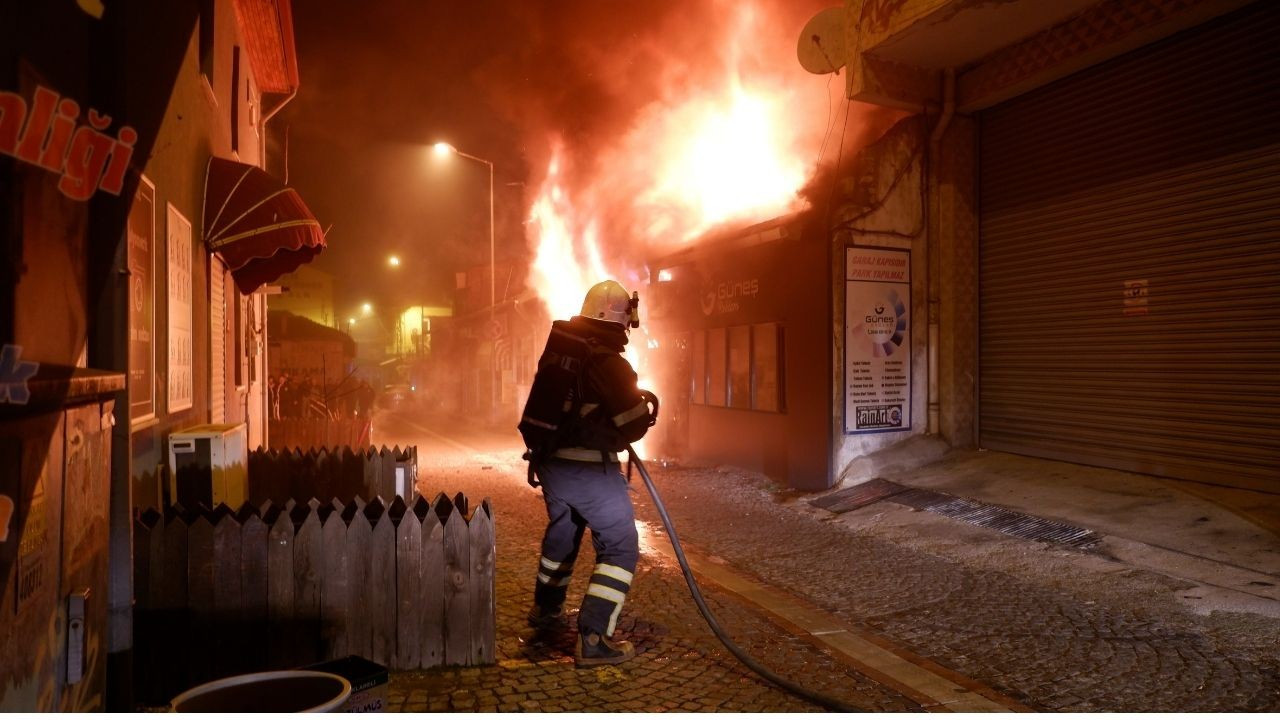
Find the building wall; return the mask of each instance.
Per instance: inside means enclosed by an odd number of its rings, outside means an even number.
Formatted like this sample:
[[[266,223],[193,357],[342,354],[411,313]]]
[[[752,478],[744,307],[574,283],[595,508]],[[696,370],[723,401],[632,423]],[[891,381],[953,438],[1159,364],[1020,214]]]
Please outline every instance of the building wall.
[[[1036,3],[1032,0],[992,3],[975,0],[846,0],[847,92],[850,99],[916,112],[855,161],[853,173],[841,181],[834,211],[833,253],[852,243],[910,248],[912,252],[913,356],[913,416],[910,434],[841,437],[839,388],[831,427],[836,439],[836,474],[852,460],[916,435],[934,433],[955,448],[977,446],[978,376],[978,138],[974,113],[1078,71],[1208,21],[1247,4],[1248,0],[1070,0],[1059,3]],[[839,262],[832,263],[836,385],[843,360],[843,286]],[[937,393],[932,399],[928,393],[930,323],[936,324]],[[939,121],[952,109],[944,134],[930,142]],[[910,165],[917,147],[922,163],[902,174],[899,169]],[[858,217],[853,228],[841,226]]]
[[[852,162],[853,174],[838,181],[832,216],[832,289],[833,386],[831,430],[834,439],[834,482],[854,459],[901,442],[927,431],[928,331],[927,260],[926,247],[929,224],[927,210],[929,135],[928,119],[922,115],[910,115],[900,120],[880,139],[859,153]],[[908,329],[911,349],[911,424],[908,431],[849,435],[844,430],[846,306],[845,249],[849,247],[889,248],[911,251],[911,298]]]
[[[173,432],[211,421],[212,393],[221,393],[224,423],[248,422],[250,448],[263,443],[265,424],[265,346],[252,359],[252,373],[245,358],[236,355],[237,336],[246,355],[258,346],[252,340],[266,332],[263,314],[264,296],[255,296],[252,318],[245,298],[238,293],[228,273],[215,274],[211,257],[203,243],[204,181],[210,156],[235,158],[250,165],[260,161],[262,145],[255,130],[245,127],[257,99],[247,55],[241,54],[238,86],[233,89],[231,68],[234,48],[243,44],[230,0],[214,2],[215,39],[212,84],[202,71],[199,27],[192,32],[155,145],[143,173],[156,188],[156,263],[155,324],[157,415],[155,421],[136,427],[132,437],[135,504],[145,507],[159,503],[158,466],[167,463],[167,437]],[[193,375],[195,379],[192,408],[172,412],[167,406],[168,297],[166,290],[166,209],[170,203],[192,224]],[[222,283],[225,302],[224,327],[211,328],[211,284]],[[231,152],[231,98],[233,91],[240,95],[240,152]],[[222,377],[210,378],[213,332],[224,333]],[[255,323],[260,332],[245,331]]]

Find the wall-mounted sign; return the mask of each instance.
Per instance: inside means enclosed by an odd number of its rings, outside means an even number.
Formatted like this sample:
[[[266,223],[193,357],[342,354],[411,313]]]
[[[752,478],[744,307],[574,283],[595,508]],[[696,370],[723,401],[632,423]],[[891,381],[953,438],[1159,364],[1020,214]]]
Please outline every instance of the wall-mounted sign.
[[[754,276],[742,276],[727,280],[710,282],[703,290],[701,300],[701,307],[704,315],[709,316],[740,312],[745,303],[751,303],[760,293],[760,279]]]
[[[1123,303],[1123,315],[1128,316],[1137,316],[1149,314],[1148,299],[1149,283],[1145,278],[1140,280],[1124,280]]]
[[[844,429],[846,434],[873,433],[910,430],[911,424],[910,270],[910,252],[906,250],[859,247],[847,247],[846,252],[846,300],[844,390]]]
[[[191,223],[170,203],[167,207],[167,271],[168,327],[167,396],[166,411],[170,413],[192,408],[194,395],[192,267],[194,251]]]
[[[144,177],[140,181],[127,221],[127,240],[129,279],[129,368],[130,419],[133,425],[156,417],[154,366],[154,296],[155,290],[154,253],[155,187]]]
[[[85,201],[99,189],[119,196],[138,136],[136,130],[128,125],[119,127],[114,138],[105,133],[113,119],[90,108],[85,118],[87,124],[79,124],[81,109],[77,102],[43,86],[37,86],[30,107],[22,96],[16,92],[0,91],[0,153],[61,175],[57,185],[59,190],[72,199]]]

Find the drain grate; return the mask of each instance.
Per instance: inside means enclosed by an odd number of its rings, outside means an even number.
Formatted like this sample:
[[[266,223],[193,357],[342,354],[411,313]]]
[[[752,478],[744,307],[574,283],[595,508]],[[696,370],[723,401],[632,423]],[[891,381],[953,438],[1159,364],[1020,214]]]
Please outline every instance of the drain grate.
[[[1066,545],[1080,549],[1089,549],[1101,542],[1101,536],[1091,530],[980,502],[924,489],[906,487],[893,482],[877,478],[866,483],[811,501],[812,505],[837,513],[847,512],[885,499],[912,508],[931,512],[974,525],[989,528],[1018,538]]]
[[[984,503],[925,490],[911,490],[887,498],[893,502],[924,510],[1023,539],[1062,544],[1081,549],[1089,549],[1101,542],[1101,536],[1091,530]]]
[[[906,487],[880,478],[876,478],[853,487],[838,491],[810,501],[811,505],[839,514],[860,508],[891,496],[907,491]]]

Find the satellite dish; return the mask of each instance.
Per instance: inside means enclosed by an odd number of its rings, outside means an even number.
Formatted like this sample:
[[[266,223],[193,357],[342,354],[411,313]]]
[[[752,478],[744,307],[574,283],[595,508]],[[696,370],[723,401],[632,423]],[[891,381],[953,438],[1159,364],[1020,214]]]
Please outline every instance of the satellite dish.
[[[845,7],[831,7],[821,11],[807,23],[801,33],[797,47],[797,56],[802,67],[810,73],[825,74],[836,72],[846,64],[846,52],[844,36]]]

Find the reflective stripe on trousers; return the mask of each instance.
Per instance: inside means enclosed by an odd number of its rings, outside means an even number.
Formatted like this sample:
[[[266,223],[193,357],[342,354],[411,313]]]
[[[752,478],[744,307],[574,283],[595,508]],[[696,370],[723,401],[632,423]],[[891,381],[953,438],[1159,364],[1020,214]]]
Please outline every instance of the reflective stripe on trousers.
[[[538,469],[549,520],[543,539],[534,601],[543,608],[554,608],[563,604],[584,531],[591,527],[596,563],[582,603],[578,621],[580,632],[612,635],[633,578],[638,556],[638,537],[635,527],[634,512],[620,464],[609,463],[602,474],[600,463],[580,463],[551,459]]]

